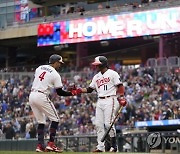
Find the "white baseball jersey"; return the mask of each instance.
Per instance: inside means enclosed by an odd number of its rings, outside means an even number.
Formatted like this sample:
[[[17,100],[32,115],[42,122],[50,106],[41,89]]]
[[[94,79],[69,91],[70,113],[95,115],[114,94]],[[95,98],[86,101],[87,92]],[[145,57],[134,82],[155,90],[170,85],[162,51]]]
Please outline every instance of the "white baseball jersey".
[[[95,75],[92,80],[92,82],[91,82],[89,87],[90,87],[96,90],[98,94],[98,97],[111,96],[116,95],[117,88],[117,84],[118,85],[123,83],[121,82],[119,74],[111,69],[109,69],[103,74],[100,72]]]
[[[36,69],[34,77],[35,77],[33,83],[31,91],[29,98],[29,103],[32,109],[38,123],[42,123],[45,124],[46,122],[46,115],[51,121],[55,121],[57,122],[59,121],[59,117],[57,112],[54,106],[53,101],[52,103],[48,97],[48,93],[49,94],[51,89],[54,88],[59,88],[63,87],[60,75],[58,73],[52,66],[48,65],[41,65]]]
[[[40,66],[36,69],[34,77],[35,77],[33,82],[32,89],[35,90],[39,90],[43,92],[44,93],[49,94],[51,89],[54,88],[61,88],[63,87],[61,79],[61,76],[59,74],[52,66],[48,65],[42,65]]]

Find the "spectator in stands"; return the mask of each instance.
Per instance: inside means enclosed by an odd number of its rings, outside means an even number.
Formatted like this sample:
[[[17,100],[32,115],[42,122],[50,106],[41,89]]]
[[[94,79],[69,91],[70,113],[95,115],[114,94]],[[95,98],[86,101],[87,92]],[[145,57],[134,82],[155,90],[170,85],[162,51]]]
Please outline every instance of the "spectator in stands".
[[[69,7],[69,10],[68,8],[67,14],[74,13],[74,7]]]
[[[47,17],[45,15],[43,18],[43,23],[47,22]]]
[[[109,9],[110,7],[109,3],[107,1],[106,6],[106,8]]]
[[[149,0],[141,0],[141,3],[149,3]]]
[[[98,5],[98,9],[103,9],[103,6],[100,2]]]
[[[163,118],[162,116],[163,120],[166,120],[171,119],[172,115],[172,109],[171,111],[170,106],[167,102],[165,105],[165,107],[163,113]]]
[[[180,109],[178,105],[174,105],[172,113],[172,119],[180,119]]]
[[[13,126],[11,122],[10,122],[8,123],[7,123],[3,129],[3,133],[5,134],[5,138],[8,139],[13,139],[15,136],[15,132],[13,128]]]
[[[0,117],[0,130],[2,130],[2,119]]]
[[[85,11],[84,7],[80,6],[79,5],[76,9],[76,12],[79,12],[81,16],[82,15],[83,15],[84,10]]]
[[[31,123],[29,132],[30,138],[36,138],[36,126],[32,123]]]
[[[2,106],[1,112],[4,113],[7,111],[8,107],[8,105],[4,99],[2,102],[1,108]],[[6,96],[6,91],[5,94]]]
[[[167,88],[165,88],[162,94],[162,102],[166,102],[167,100],[171,100],[171,95]]]
[[[20,133],[24,135],[22,136],[25,136],[26,128],[27,121],[26,118],[21,119],[23,120],[19,120],[20,122]]]
[[[180,118],[180,106],[178,109],[178,113],[177,116],[179,120]]]

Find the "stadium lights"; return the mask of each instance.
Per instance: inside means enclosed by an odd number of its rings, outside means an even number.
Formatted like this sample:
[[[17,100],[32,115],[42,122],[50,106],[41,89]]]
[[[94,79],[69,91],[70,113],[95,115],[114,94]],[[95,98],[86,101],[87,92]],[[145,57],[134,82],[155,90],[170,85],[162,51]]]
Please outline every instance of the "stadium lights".
[[[105,47],[109,45],[109,42],[107,41],[100,41],[101,46]]]
[[[54,50],[57,51],[59,51],[63,49],[64,48],[68,48],[70,46],[67,44],[61,44],[63,45],[58,45],[54,46]]]

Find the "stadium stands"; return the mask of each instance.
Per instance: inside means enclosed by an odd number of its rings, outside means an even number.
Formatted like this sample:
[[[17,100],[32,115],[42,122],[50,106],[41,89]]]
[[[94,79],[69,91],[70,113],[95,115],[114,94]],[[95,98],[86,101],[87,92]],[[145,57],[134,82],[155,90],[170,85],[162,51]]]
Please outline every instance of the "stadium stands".
[[[44,22],[50,22],[66,20],[70,20],[74,19],[85,18],[89,17],[96,16],[119,13],[123,13],[139,11],[155,9],[163,8],[174,7],[180,5],[180,1],[176,0],[170,0],[166,1],[158,1],[146,3],[140,2],[135,1],[135,3],[124,3],[123,5],[122,1],[109,1],[109,7],[106,7],[107,3],[106,2],[102,3],[98,3],[94,6],[89,6],[92,4],[89,4],[83,3],[84,7],[84,9],[80,9],[84,11],[78,11],[79,7],[77,3],[77,9],[70,13],[66,13],[64,14],[59,12],[58,14],[52,15],[45,15],[47,16],[41,15],[37,15],[32,18],[28,17],[29,16],[31,15],[30,12],[24,12],[27,14],[26,17],[27,19],[23,21],[17,22],[19,21],[14,21],[15,19],[9,20],[11,21],[6,21],[4,17],[3,19],[4,12],[2,15],[2,20],[4,20],[4,22],[2,23],[0,23],[0,29],[3,30],[8,26],[9,27],[15,27],[30,26],[36,24],[34,23],[38,24]],[[102,5],[102,7],[101,9],[97,9],[98,7],[98,5]],[[51,12],[51,10],[48,11]]]
[[[136,121],[160,120],[171,119],[180,119],[180,108],[179,104],[180,96],[180,85],[179,72],[174,71],[170,71],[165,74],[158,75],[152,68],[145,68],[141,67],[137,68],[123,68],[119,65],[110,65],[119,72],[126,87],[126,98],[129,103],[127,107],[123,111],[119,119],[116,124],[117,129],[133,128]],[[9,138],[8,133],[14,131],[14,133],[11,133],[11,138],[26,138],[35,137],[35,130],[36,122],[33,117],[32,112],[28,104],[28,99],[31,83],[31,79],[28,75],[22,80],[18,77],[12,77],[7,80],[1,80],[0,93],[1,104],[0,107],[0,127],[6,138]],[[97,97],[96,93],[70,97],[59,97],[52,91],[51,97],[59,113],[61,120],[59,127],[59,135],[88,134],[95,134],[94,122],[95,106]],[[90,68],[83,68],[84,76],[78,75],[74,76],[74,82],[79,86],[87,86],[95,72],[95,71]],[[63,81],[66,89],[71,82],[73,81],[63,77]],[[13,129],[6,129],[10,127]]]

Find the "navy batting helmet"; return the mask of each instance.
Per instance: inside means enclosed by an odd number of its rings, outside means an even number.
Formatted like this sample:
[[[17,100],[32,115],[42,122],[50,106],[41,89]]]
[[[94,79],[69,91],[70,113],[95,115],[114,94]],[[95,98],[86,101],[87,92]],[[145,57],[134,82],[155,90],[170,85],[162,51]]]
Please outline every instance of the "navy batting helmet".
[[[104,56],[98,56],[98,58],[97,56],[92,64],[93,65],[99,65],[101,67],[108,67],[108,61],[106,57]]]
[[[57,54],[54,54],[50,56],[49,59],[49,64],[52,64],[56,62],[64,63],[62,58],[63,57]]]

